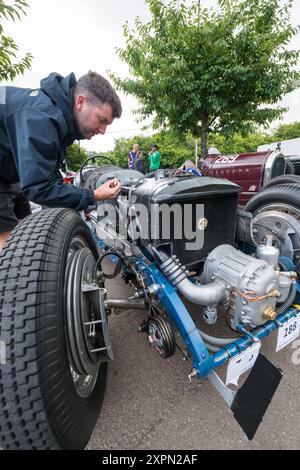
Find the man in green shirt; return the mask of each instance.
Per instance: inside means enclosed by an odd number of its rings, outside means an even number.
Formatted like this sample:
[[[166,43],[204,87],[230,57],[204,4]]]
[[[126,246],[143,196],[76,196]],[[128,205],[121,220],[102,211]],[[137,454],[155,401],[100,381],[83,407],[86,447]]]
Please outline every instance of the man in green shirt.
[[[160,151],[159,153],[158,146],[156,145],[152,145],[151,148],[149,156],[148,155],[150,166],[150,172],[154,171],[160,168],[161,156]]]

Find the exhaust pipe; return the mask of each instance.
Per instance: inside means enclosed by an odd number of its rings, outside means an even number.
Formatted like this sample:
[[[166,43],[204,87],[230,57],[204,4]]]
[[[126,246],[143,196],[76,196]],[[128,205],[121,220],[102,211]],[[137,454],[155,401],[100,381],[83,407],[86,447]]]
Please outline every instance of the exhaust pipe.
[[[224,285],[220,281],[216,280],[205,285],[197,285],[191,282],[188,278],[184,267],[179,264],[179,260],[174,257],[170,258],[164,253],[158,250],[154,247],[152,247],[152,251],[156,259],[160,263],[160,268],[165,275],[175,288],[176,287],[186,299],[193,303],[205,306],[214,306],[226,299],[226,290]]]

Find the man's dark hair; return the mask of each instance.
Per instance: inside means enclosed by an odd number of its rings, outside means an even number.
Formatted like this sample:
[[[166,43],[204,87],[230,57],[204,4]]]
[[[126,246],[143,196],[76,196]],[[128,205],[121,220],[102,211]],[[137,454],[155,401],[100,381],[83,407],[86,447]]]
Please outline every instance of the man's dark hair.
[[[88,101],[92,102],[98,100],[103,104],[107,103],[111,105],[113,118],[120,118],[122,113],[122,107],[121,102],[116,92],[107,79],[98,74],[94,72],[89,71],[88,73],[80,78],[75,86],[74,92],[77,97],[80,94],[86,94]]]

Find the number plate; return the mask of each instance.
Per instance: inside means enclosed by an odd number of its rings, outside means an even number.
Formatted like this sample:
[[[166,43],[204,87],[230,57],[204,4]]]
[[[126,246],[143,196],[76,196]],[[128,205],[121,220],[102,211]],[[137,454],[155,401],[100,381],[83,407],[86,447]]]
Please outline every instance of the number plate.
[[[291,319],[281,327],[279,328],[278,332],[278,336],[276,352],[282,349],[288,345],[289,343],[293,341],[299,336],[300,332],[300,317],[298,316]]]
[[[226,381],[226,385],[230,384],[238,385],[238,381],[240,376],[248,370],[252,368],[258,356],[260,350],[261,344],[260,342],[255,343],[246,350],[231,359],[228,363],[227,376]]]

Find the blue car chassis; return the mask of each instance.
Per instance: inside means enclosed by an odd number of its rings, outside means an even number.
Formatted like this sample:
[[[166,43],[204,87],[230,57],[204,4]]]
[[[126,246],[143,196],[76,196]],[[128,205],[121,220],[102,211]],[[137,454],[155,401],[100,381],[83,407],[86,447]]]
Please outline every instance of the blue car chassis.
[[[147,280],[147,285],[156,285],[156,294],[160,302],[178,329],[192,358],[193,371],[190,377],[198,375],[201,379],[208,378],[223,398],[232,411],[236,419],[250,440],[254,437],[256,431],[262,419],[282,378],[282,371],[272,364],[264,355],[260,353],[247,379],[243,385],[236,393],[226,386],[215,372],[217,368],[225,363],[230,359],[244,351],[256,342],[259,342],[285,324],[291,319],[300,315],[299,307],[292,307],[272,321],[250,332],[245,331],[242,324],[239,329],[246,332],[243,336],[214,354],[210,354],[194,322],[185,306],[179,297],[175,289],[161,272],[155,263],[149,265],[136,259],[136,264],[141,275]],[[297,286],[298,298],[300,294],[300,286],[298,282]]]
[[[262,419],[282,378],[282,371],[272,364],[264,355],[260,353],[247,379],[237,392],[228,388],[216,373],[215,369],[249,348],[283,326],[291,319],[300,315],[300,306],[293,306],[282,314],[277,316],[276,320],[267,323],[249,332],[239,325],[241,331],[244,335],[213,354],[210,353],[199,331],[184,304],[179,297],[176,290],[160,270],[156,262],[150,260],[136,247],[129,246],[128,242],[120,239],[116,242],[119,246],[121,240],[122,250],[127,249],[127,268],[130,272],[133,267],[148,288],[152,287],[161,304],[165,309],[175,325],[184,341],[191,358],[193,370],[189,377],[208,378],[223,398],[249,439],[253,439],[256,431]],[[90,225],[90,227],[100,247],[104,252],[107,248],[112,255],[115,249],[116,257],[110,256],[111,261],[115,263],[118,258],[120,246],[116,247],[113,235],[108,228],[102,228],[98,226],[97,234]],[[300,302],[300,286],[297,282],[297,291],[296,302]],[[107,244],[107,234],[110,238]],[[105,242],[101,239],[104,234]]]

